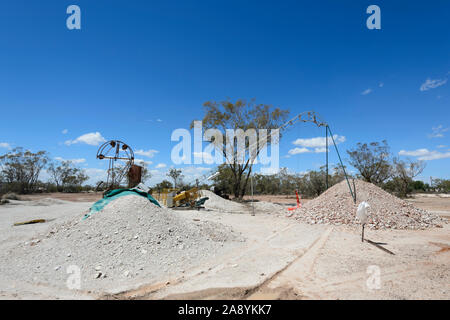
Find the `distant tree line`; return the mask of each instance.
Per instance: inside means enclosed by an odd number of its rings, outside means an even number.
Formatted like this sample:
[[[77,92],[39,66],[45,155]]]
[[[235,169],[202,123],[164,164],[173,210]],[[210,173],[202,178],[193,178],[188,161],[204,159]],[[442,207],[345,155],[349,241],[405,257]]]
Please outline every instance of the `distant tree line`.
[[[414,179],[423,172],[426,164],[422,161],[402,160],[391,155],[387,141],[382,142],[358,143],[355,148],[347,150],[348,162],[357,170],[356,174],[351,175],[345,167],[349,179],[360,179],[374,184],[400,197],[406,197],[413,192],[450,192],[450,180],[436,179],[430,184]],[[290,173],[287,168],[280,169],[279,173],[271,175],[253,174],[253,194],[292,194],[297,190],[305,197],[316,197],[326,190],[326,179],[327,175],[325,165],[317,170],[312,170],[305,173]],[[218,175],[214,180],[216,189],[225,194],[233,194],[233,174],[226,164],[217,167]],[[343,181],[345,176],[341,166],[334,166],[328,174],[329,187]],[[245,194],[250,194],[250,185],[246,185]]]
[[[100,191],[105,191],[102,187],[98,188],[100,181],[94,186],[85,184],[89,177],[84,169],[77,167],[72,161],[52,161],[48,152],[44,151],[33,152],[18,147],[5,154],[0,156],[0,194],[12,193],[23,194],[42,192],[76,192],[91,191],[95,190]],[[162,191],[165,189],[176,188],[179,190],[188,190],[195,186],[202,189],[211,187],[207,184],[197,181],[193,183],[187,183],[183,181],[183,175],[180,169],[171,168],[167,173],[167,177],[173,181],[164,180],[153,187],[152,190]],[[138,163],[142,168],[142,181],[145,182],[151,177],[150,171],[145,163]],[[117,183],[116,188],[125,187],[128,185],[128,176],[126,173]],[[45,182],[39,179],[39,177],[45,169],[50,178]],[[113,169],[117,175],[124,169],[125,165],[118,165]]]
[[[91,188],[83,185],[89,178],[83,169],[76,167],[75,164],[69,161],[51,161],[49,157],[49,153],[45,151],[34,152],[18,147],[0,157],[0,193],[2,194],[11,192],[15,193],[24,194],[36,192],[53,192],[57,191],[64,192],[79,192]],[[40,174],[46,169],[50,177],[49,182],[44,182],[39,179]]]
[[[48,152],[44,151],[32,152],[18,147],[0,157],[0,194],[11,192],[22,194],[37,192],[77,192],[95,190],[96,186],[84,185],[90,179],[85,170],[78,167],[71,161],[51,161]],[[382,142],[358,143],[356,147],[346,151],[349,157],[348,161],[358,172],[352,175],[346,169],[349,179],[361,179],[368,182],[373,183],[398,196],[405,197],[414,192],[450,192],[450,179],[434,179],[428,183],[414,179],[423,172],[426,164],[422,161],[402,160],[391,155],[387,141]],[[216,191],[226,195],[234,195],[236,189],[243,190],[244,194],[250,194],[252,184],[254,194],[294,194],[296,189],[304,197],[316,197],[326,190],[326,181],[327,175],[325,167],[303,173],[290,172],[287,168],[283,168],[275,175],[252,174],[252,183],[240,179],[242,185],[236,186],[235,172],[227,164],[221,164],[213,171],[219,173],[212,181]],[[175,188],[179,190],[188,190],[194,187],[201,189],[210,189],[211,185],[207,184],[205,179],[188,182],[183,181],[184,176],[181,169],[170,168],[167,174],[167,178],[150,188],[154,191],[161,192],[165,189]],[[346,178],[340,165],[330,168],[328,176],[329,187],[342,181]],[[148,180],[151,176],[147,167],[143,163],[143,181]],[[49,181],[45,182],[38,179],[43,170],[47,170]]]

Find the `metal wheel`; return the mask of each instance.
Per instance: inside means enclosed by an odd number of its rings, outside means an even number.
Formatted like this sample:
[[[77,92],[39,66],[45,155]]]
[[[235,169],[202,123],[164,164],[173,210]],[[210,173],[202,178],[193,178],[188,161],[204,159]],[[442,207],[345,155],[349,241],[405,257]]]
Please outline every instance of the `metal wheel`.
[[[98,150],[96,158],[102,160],[109,160],[108,170],[108,174],[106,184],[108,190],[118,187],[122,182],[123,179],[126,175],[134,162],[134,153],[131,147],[123,142],[118,140],[110,140],[101,145]],[[124,162],[124,166],[117,166],[116,161],[120,160]]]

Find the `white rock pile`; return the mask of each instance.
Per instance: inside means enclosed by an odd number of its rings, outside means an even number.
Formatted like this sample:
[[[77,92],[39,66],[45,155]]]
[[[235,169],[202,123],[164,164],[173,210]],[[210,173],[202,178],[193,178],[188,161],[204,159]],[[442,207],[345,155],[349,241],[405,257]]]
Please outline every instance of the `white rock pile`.
[[[0,273],[4,277],[32,283],[41,283],[64,287],[69,276],[67,272],[69,266],[79,267],[81,272],[81,290],[97,290],[125,285],[129,285],[134,282],[144,282],[161,281],[173,274],[182,273],[190,267],[197,266],[204,260],[212,258],[223,250],[231,249],[240,242],[244,241],[242,236],[224,225],[205,221],[199,221],[184,217],[180,212],[157,207],[141,196],[129,195],[117,199],[108,204],[102,211],[95,213],[86,220],[81,220],[82,214],[77,219],[61,224],[39,237],[1,254]]]
[[[223,198],[208,190],[200,190],[201,197],[206,197],[210,198],[205,202],[205,208],[207,209],[226,212],[240,212],[240,213],[249,211],[245,205],[229,200]]]
[[[285,209],[285,206],[269,202],[263,201],[256,201],[252,204],[251,200],[244,203],[240,203],[233,201],[225,199],[219,196],[208,190],[201,190],[200,193],[202,197],[207,197],[210,199],[205,202],[205,208],[211,210],[232,213],[250,213],[255,212],[255,214],[261,213],[266,214],[277,213],[277,215],[280,211]]]
[[[369,211],[370,216],[366,226],[372,229],[424,229],[430,227],[441,227],[446,221],[441,218],[437,215],[415,207],[411,204],[388,193],[375,185],[359,180],[355,180],[357,201],[354,203],[352,198],[346,180],[330,188],[318,197],[305,203],[302,208],[295,210],[295,215],[296,219],[312,224],[355,225],[361,224],[356,217],[356,211],[358,204],[364,201],[368,202],[370,206]],[[353,182],[349,183],[353,188]]]

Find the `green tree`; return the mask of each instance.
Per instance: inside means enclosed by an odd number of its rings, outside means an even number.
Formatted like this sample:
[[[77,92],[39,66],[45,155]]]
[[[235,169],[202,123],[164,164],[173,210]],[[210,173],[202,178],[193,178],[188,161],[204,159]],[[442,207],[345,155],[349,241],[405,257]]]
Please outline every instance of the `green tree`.
[[[214,182],[214,187],[216,188],[216,192],[219,189],[221,194],[232,194],[233,190],[232,186],[234,182],[232,170],[231,171],[230,167],[225,164],[220,164],[215,171],[219,173],[217,176],[212,179]]]
[[[312,193],[313,196],[318,196],[323,192],[326,190],[326,173],[323,169],[319,171],[310,171],[305,175],[306,179],[306,185],[308,189],[308,193]]]
[[[400,197],[406,197],[412,191],[413,179],[417,176],[422,173],[425,167],[425,162],[421,161],[413,161],[409,159],[404,161],[394,157],[393,164],[394,179],[392,180],[397,184],[396,188]]]
[[[423,181],[419,180],[415,181],[413,181],[412,185],[412,189],[416,191],[427,191],[429,189],[429,185],[424,183]]]
[[[178,184],[180,183],[183,176],[182,174],[182,170],[180,169],[171,168],[167,174],[168,177],[172,178],[172,179],[174,183],[174,188],[177,188]]]
[[[70,161],[62,161],[59,165],[56,163],[51,163],[48,168],[48,173],[50,174],[52,182],[54,182],[58,191],[62,192],[73,191],[77,191],[77,188],[80,189],[81,185],[89,179],[84,170],[77,167]]]
[[[358,170],[362,178],[367,182],[377,184],[381,184],[391,176],[391,168],[389,147],[385,139],[381,143],[377,142],[365,143],[358,143],[356,148],[346,151],[350,157],[349,163]]]
[[[167,180],[163,180],[163,181],[157,184],[156,185],[154,189],[155,189],[159,192],[161,192],[165,189],[171,189],[173,188],[173,184],[169,181]]]
[[[47,164],[49,160],[48,153],[45,151],[39,151],[35,153],[28,150],[25,151],[22,147],[17,147],[6,154],[0,157],[1,169],[1,174],[5,182],[12,191],[23,193],[29,193],[34,191],[40,174]]]
[[[255,104],[254,100],[248,101],[240,99],[233,103],[229,100],[220,102],[210,101],[203,104],[205,110],[205,114],[202,123],[204,130],[211,129],[216,129],[220,131],[223,137],[227,137],[226,132],[227,129],[240,129],[244,132],[250,129],[267,129],[268,140],[264,145],[257,144],[255,153],[250,156],[243,154],[239,154],[239,150],[236,147],[236,139],[228,142],[226,138],[219,141],[213,138],[211,142],[215,144],[217,150],[221,150],[232,173],[232,192],[236,198],[242,198],[247,188],[248,180],[251,173],[254,160],[262,149],[272,143],[271,138],[271,131],[280,127],[286,121],[289,111],[277,108],[264,104]],[[245,147],[248,151],[249,143],[249,139],[245,138]],[[227,154],[227,143],[230,148],[232,154]],[[192,121],[191,128],[195,125]]]
[[[434,179],[433,181],[433,185],[435,189],[439,192],[443,192],[448,193],[450,192],[450,180],[448,179]]]

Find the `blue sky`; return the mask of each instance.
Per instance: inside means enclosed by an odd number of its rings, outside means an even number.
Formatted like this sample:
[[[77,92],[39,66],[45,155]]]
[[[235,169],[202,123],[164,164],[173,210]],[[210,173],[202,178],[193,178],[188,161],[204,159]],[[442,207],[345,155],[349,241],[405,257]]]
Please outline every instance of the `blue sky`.
[[[315,110],[329,123],[334,133],[345,138],[339,145],[342,154],[357,143],[387,140],[394,154],[428,162],[422,178],[435,177],[450,178],[450,85],[447,80],[450,76],[450,2],[445,1],[186,1],[0,1],[0,95],[1,120],[0,133],[0,154],[20,145],[33,151],[47,149],[55,159],[75,159],[97,180],[106,166],[95,158],[98,143],[104,139],[119,139],[127,142],[136,150],[143,150],[135,157],[148,161],[153,174],[152,183],[160,181],[171,166],[170,151],[176,143],[170,141],[172,130],[179,128],[188,128],[191,120],[202,118],[204,101],[244,98],[289,109],[292,115],[308,110]],[[316,169],[325,162],[325,153],[309,152],[288,156],[297,138],[308,139],[323,136],[323,130],[307,124],[290,129],[281,140],[280,165],[294,171]],[[81,7],[81,30],[68,30],[66,9],[71,3]],[[371,3],[381,7],[381,30],[368,30],[366,9]],[[185,176],[193,178],[209,171],[207,164],[185,167]],[[336,162],[336,155],[332,153],[329,161]]]

